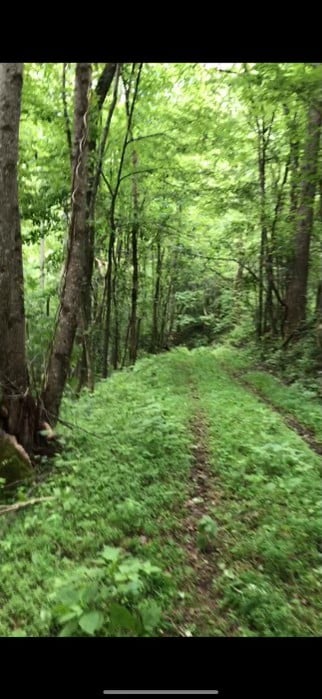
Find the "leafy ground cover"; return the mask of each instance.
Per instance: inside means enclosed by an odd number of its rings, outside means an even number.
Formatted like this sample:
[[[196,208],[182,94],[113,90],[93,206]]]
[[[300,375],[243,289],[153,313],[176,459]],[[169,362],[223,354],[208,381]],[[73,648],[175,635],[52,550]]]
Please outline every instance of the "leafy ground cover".
[[[321,576],[322,572],[321,459],[298,434],[284,423],[283,416],[232,377],[231,370],[246,372],[250,358],[227,348],[199,349],[189,352],[183,349],[139,361],[133,370],[116,373],[98,385],[94,394],[85,393],[78,402],[65,399],[63,419],[76,425],[73,430],[61,428],[66,450],[57,458],[49,477],[38,485],[35,495],[55,498],[1,518],[0,565],[0,635],[60,635],[200,635],[277,636],[320,635],[322,630]],[[310,396],[302,396],[301,407],[317,426],[319,406]],[[282,386],[287,402],[293,388]],[[17,495],[22,499],[27,495],[21,490]]]

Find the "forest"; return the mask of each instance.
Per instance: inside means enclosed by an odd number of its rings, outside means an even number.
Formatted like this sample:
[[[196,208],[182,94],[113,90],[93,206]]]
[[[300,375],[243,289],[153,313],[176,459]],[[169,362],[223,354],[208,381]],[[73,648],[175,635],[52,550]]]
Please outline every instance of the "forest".
[[[0,63],[0,636],[265,637],[322,636],[322,138],[322,63],[150,63]]]

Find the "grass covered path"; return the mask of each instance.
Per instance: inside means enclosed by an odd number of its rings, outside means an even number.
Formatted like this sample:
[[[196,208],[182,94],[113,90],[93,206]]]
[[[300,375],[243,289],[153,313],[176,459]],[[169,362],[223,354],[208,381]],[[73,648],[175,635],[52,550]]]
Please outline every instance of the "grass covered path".
[[[40,484],[32,495],[55,498],[0,518],[0,635],[40,636],[53,635],[275,636],[322,635],[322,526],[321,457],[283,420],[283,410],[300,421],[318,433],[322,409],[307,396],[295,401],[291,387],[277,388],[279,413],[231,375],[232,368],[247,372],[246,360],[226,348],[200,349],[192,352],[182,349],[140,361],[133,369],[118,373],[98,385],[94,395],[86,394],[77,402],[65,401],[63,418],[75,425],[74,431],[65,430],[66,452],[57,459],[49,477]]]

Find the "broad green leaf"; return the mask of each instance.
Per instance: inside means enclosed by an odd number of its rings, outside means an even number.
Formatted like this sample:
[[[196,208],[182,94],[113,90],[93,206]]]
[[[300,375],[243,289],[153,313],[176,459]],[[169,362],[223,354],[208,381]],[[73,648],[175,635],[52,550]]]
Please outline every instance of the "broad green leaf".
[[[59,616],[59,621],[62,625],[63,622],[65,624],[70,621],[74,619],[77,620],[79,616],[79,612],[78,614],[74,609],[67,612],[64,614]]]
[[[143,625],[146,631],[153,631],[159,623],[161,618],[161,609],[157,603],[153,599],[151,602],[147,602],[143,604],[139,607]]]
[[[85,587],[81,592],[80,599],[83,604],[86,605],[97,597],[98,591],[98,585],[93,583]]]
[[[84,631],[90,635],[94,635],[95,632],[100,629],[104,622],[104,618],[102,613],[98,611],[92,611],[86,613],[82,615],[78,621],[80,627]]]
[[[122,630],[126,630],[136,632],[138,628],[138,622],[136,618],[131,613],[127,608],[117,603],[112,603],[110,607],[110,629],[112,633],[117,632]]]
[[[69,637],[74,635],[78,628],[78,623],[76,619],[73,620],[68,622],[63,628],[60,632],[58,636],[61,637]]]
[[[55,596],[57,600],[59,600],[62,604],[70,607],[71,606],[79,603],[81,595],[81,590],[77,589],[73,589],[67,587],[57,591]]]
[[[121,554],[121,549],[117,547],[105,546],[103,550],[100,554],[100,556],[105,559],[103,560],[110,561],[117,561]]]

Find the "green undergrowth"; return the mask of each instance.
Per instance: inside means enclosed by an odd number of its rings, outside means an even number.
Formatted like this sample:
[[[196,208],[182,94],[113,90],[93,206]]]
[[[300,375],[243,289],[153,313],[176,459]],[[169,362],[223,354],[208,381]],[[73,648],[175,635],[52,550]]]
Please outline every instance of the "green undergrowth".
[[[176,361],[168,361],[166,355],[140,361],[133,370],[121,372],[98,384],[94,394],[85,393],[78,402],[65,401],[62,418],[75,424],[74,431],[64,430],[62,436],[66,443],[65,453],[56,458],[51,478],[38,487],[37,496],[54,496],[54,500],[36,505],[0,521],[1,536],[0,547],[0,635],[83,635],[96,633],[100,635],[147,635],[159,632],[159,618],[177,596],[176,575],[170,576],[169,571],[180,571],[185,565],[184,555],[172,536],[184,500],[188,471],[190,467],[189,435],[186,428],[189,413],[188,390],[183,366],[187,351],[178,351]],[[120,550],[116,569],[114,561],[104,562],[102,555],[107,546]],[[154,566],[157,570],[148,571],[146,565]]]
[[[273,636],[322,635],[322,605],[321,598],[322,576],[322,497],[320,472],[321,460],[296,433],[286,427],[281,417],[235,381],[222,370],[223,360],[228,362],[232,352],[221,348],[210,356],[209,352],[196,350],[195,356],[195,372],[203,407],[209,417],[210,446],[214,471],[220,496],[215,517],[219,530],[216,538],[222,542],[218,547],[217,565],[220,572],[214,579],[214,587],[217,592],[220,615],[217,632],[222,634]],[[238,357],[239,366],[243,361],[243,357]]]
[[[322,442],[322,413],[321,398],[317,397],[315,392],[305,388],[297,383],[286,386],[275,377],[264,372],[247,372],[244,377],[248,383],[255,388],[277,408],[282,410],[286,414],[293,415],[302,425],[307,427],[312,430],[317,438]]]
[[[216,350],[200,348],[190,352],[183,349],[139,361],[136,366],[99,383],[93,395],[85,391],[79,401],[65,400],[62,418],[75,425],[74,430],[62,429],[65,451],[56,458],[49,478],[41,483],[32,496],[54,498],[0,518],[0,635],[36,636],[81,635],[126,636],[183,635],[288,636],[322,635],[322,526],[321,459],[283,421],[282,417],[229,375],[232,368],[247,371],[249,357],[222,346]],[[209,600],[209,621],[198,620],[199,608],[190,613],[199,596],[192,593],[197,573],[190,566],[183,528],[186,513],[184,504],[189,496],[189,477],[193,440],[190,421],[201,410],[207,419],[207,453],[213,473],[212,503],[196,528],[196,546],[201,558],[210,554],[214,562],[212,586],[216,604]]]
[[[308,428],[313,431],[318,440],[322,441],[322,409],[321,398],[317,396],[316,385],[312,389],[299,382],[295,382],[289,385],[285,384],[272,374],[264,371],[256,371],[251,368],[254,362],[249,354],[231,349],[221,348],[216,351],[216,356],[228,370],[241,371],[241,378],[258,390],[263,397],[268,399],[272,404],[286,415],[294,416],[303,426]]]

